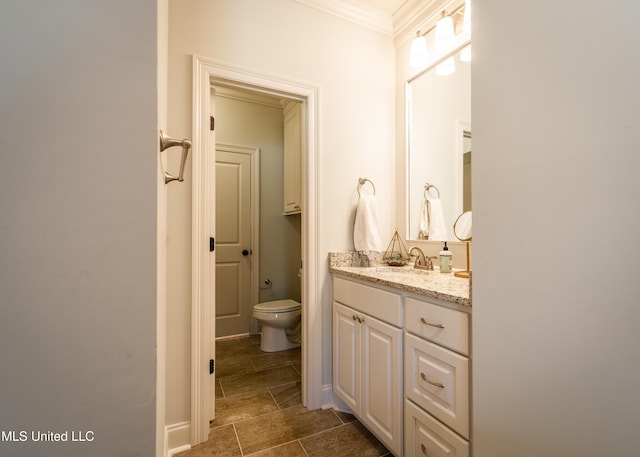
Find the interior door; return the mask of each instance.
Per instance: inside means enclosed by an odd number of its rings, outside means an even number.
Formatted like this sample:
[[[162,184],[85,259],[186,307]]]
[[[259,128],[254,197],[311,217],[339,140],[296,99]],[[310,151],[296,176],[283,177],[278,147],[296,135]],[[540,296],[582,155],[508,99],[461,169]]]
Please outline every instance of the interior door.
[[[250,257],[252,253],[251,238],[251,155],[216,149],[216,248],[215,287],[216,319],[216,337],[249,333],[252,312],[251,293],[251,264]]]

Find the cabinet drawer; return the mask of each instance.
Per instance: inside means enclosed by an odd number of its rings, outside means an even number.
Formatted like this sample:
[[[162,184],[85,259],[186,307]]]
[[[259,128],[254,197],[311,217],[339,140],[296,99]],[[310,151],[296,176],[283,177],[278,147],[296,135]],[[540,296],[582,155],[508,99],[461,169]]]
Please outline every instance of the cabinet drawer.
[[[465,357],[405,332],[405,396],[409,399],[460,434],[465,438],[469,438],[469,359]]]
[[[339,278],[335,278],[333,283],[334,291],[333,290],[334,300],[339,302],[397,327],[401,327],[403,322],[403,317],[401,300],[401,296],[397,294]]]
[[[469,457],[469,443],[459,436],[449,430],[428,414],[423,411],[411,402],[407,400],[405,402],[405,457],[412,457],[437,456],[465,457]]]
[[[405,328],[409,331],[429,340],[465,355],[469,355],[469,315],[465,313],[411,298],[406,298],[405,305]]]

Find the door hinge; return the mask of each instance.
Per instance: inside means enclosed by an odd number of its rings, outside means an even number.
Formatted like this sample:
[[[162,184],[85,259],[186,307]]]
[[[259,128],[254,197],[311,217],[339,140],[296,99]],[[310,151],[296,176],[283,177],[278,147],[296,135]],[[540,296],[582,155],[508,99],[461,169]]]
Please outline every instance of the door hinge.
[[[215,123],[214,118],[213,116],[210,116],[210,130],[213,131],[214,131],[214,127]]]
[[[209,364],[209,370],[210,374],[213,374],[214,372],[214,366],[215,364],[213,359],[210,359]]]
[[[209,251],[212,252],[214,251],[215,247],[215,241],[213,237],[210,237]]]

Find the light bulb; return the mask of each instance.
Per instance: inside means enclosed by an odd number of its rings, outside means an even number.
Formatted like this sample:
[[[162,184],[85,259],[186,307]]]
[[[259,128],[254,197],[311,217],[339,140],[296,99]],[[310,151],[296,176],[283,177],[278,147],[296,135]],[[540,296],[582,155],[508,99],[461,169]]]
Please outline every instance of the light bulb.
[[[443,16],[436,24],[434,48],[438,52],[445,52],[453,48],[455,43],[455,36],[452,18],[443,12]]]
[[[410,66],[414,68],[418,68],[426,66],[428,60],[428,56],[426,38],[420,35],[420,33],[418,30],[416,37],[413,41],[411,46],[410,55]]]
[[[465,0],[464,14],[463,23],[463,32],[469,34],[471,31],[471,4],[470,0]]]

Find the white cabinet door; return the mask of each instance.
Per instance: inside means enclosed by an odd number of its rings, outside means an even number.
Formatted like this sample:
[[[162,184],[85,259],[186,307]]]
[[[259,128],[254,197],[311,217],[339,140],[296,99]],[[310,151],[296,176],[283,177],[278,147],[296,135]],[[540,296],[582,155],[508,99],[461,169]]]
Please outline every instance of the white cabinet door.
[[[293,214],[300,213],[302,209],[301,199],[302,195],[302,182],[301,178],[302,170],[302,165],[301,161],[302,153],[302,115],[301,104],[298,102],[288,102],[284,107],[284,214]]]
[[[366,315],[360,315],[361,327],[362,348],[361,353],[362,387],[360,413],[362,418],[390,450],[400,456],[402,448],[402,330],[391,326]]]
[[[354,413],[359,414],[360,372],[360,327],[353,310],[333,301],[333,391]]]

